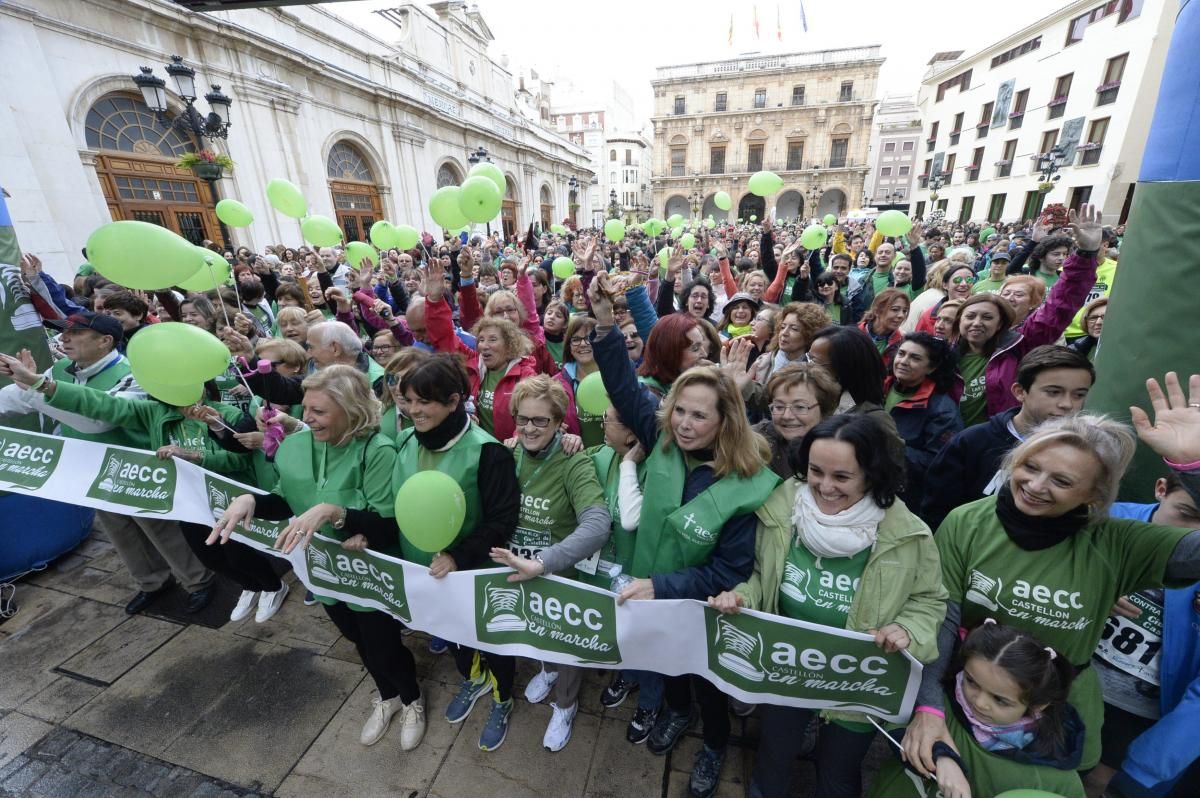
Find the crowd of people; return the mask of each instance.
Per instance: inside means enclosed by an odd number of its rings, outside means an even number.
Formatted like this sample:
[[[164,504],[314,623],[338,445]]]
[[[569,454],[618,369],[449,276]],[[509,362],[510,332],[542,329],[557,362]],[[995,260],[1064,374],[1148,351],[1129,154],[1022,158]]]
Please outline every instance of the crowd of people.
[[[795,223],[695,225],[696,247],[635,231],[616,243],[594,230],[529,231],[515,240],[462,234],[349,264],[341,247],[274,246],[225,252],[235,283],[207,293],[131,291],[84,266],[71,285],[59,285],[28,255],[21,269],[66,319],[47,331],[57,360],[41,373],[27,352],[0,354],[0,414],[40,414],[58,435],[153,450],[269,492],[237,496],[214,527],[105,512],[95,515],[139,588],[125,609],[136,614],[179,585],[195,612],[211,602],[215,573],[242,589],[230,620],[270,621],[289,592],[267,555],[230,537],[253,518],[288,521],[275,545],[286,554],[321,534],[426,566],[434,579],[459,571],[507,566],[517,581],[556,574],[615,591],[618,602],[693,598],[724,614],[748,610],[869,634],[885,652],[906,651],[925,666],[912,720],[890,732],[899,754],[875,777],[869,795],[991,796],[1012,788],[1039,788],[1061,796],[1196,795],[1200,734],[1200,525],[1200,375],[1147,384],[1152,414],[1134,410],[1133,428],[1086,410],[1124,228],[1108,229],[1087,205],[1068,224],[916,224],[905,237],[887,238],[866,221],[831,225],[825,247],[806,251]],[[750,794],[764,798],[792,795],[796,757],[809,751],[820,797],[861,796],[864,759],[878,732],[864,713],[739,703],[703,678],[614,669],[599,701],[609,708],[637,695],[625,738],[664,756],[699,719],[703,740],[688,786],[696,798],[715,794],[731,738],[731,714],[759,713],[761,731]],[[372,746],[397,724],[404,751],[420,746],[429,713],[460,724],[483,699],[488,714],[478,745],[488,752],[502,745],[514,716],[515,659],[434,637],[431,650],[451,653],[462,683],[447,707],[427,707],[402,622],[384,612],[309,594],[356,648],[378,691],[360,740]],[[195,404],[175,407],[136,382],[124,353],[131,339],[164,320],[198,326],[227,344],[231,364]],[[399,532],[394,496],[408,477],[429,469],[452,475],[465,493],[466,516],[452,544],[431,555]],[[582,686],[582,668],[544,663],[523,693],[533,705],[551,699],[543,746],[553,753],[569,744]],[[1115,503],[1138,436],[1164,463],[1150,504]],[[583,379],[599,373],[612,404],[600,415],[576,400]],[[570,256],[576,273],[560,279],[553,262]]]

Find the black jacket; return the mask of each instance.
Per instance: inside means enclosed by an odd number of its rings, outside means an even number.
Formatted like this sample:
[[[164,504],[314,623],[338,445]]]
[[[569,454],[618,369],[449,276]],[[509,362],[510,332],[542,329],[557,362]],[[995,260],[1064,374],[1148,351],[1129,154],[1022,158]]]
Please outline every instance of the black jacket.
[[[925,493],[919,515],[935,532],[950,511],[957,507],[984,497],[984,491],[995,477],[1002,458],[1019,442],[1008,429],[1008,422],[1020,411],[1018,406],[991,417],[987,422],[970,427],[955,435],[933,459],[925,473]]]

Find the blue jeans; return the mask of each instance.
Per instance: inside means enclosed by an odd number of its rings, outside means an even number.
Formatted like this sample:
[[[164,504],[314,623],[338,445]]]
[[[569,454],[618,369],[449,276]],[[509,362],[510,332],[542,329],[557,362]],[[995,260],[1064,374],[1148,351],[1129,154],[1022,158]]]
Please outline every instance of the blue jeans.
[[[639,686],[638,703],[638,709],[658,710],[662,703],[665,681],[661,674],[645,671],[623,671],[622,675],[626,680]]]

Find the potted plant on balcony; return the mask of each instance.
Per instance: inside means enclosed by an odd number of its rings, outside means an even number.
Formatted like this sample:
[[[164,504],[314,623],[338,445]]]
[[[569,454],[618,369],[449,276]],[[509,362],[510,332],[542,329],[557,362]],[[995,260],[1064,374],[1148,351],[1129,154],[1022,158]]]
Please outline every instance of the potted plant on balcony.
[[[197,152],[187,152],[177,160],[176,166],[191,169],[196,176],[204,180],[216,180],[221,178],[225,169],[232,169],[234,165],[233,161],[227,154],[215,153],[210,150],[205,149]]]

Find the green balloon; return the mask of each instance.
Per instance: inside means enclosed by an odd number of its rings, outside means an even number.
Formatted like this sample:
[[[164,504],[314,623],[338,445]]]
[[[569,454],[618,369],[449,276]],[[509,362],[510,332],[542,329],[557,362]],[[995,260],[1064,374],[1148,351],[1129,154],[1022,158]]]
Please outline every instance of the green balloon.
[[[307,202],[300,190],[294,184],[287,180],[278,178],[270,181],[265,189],[269,202],[276,210],[285,215],[296,219],[300,219],[306,216],[308,211]]]
[[[468,221],[460,208],[460,188],[456,186],[444,186],[436,191],[432,196],[429,202],[429,210],[433,221],[446,230],[456,230],[467,225]]]
[[[374,245],[381,250],[386,250],[399,247],[398,234],[398,229],[387,220],[381,220],[374,223],[371,227],[369,233],[369,238]]]
[[[550,225],[550,229],[553,233],[562,235],[567,233],[567,229],[563,224],[555,223]]]
[[[719,210],[728,211],[732,208],[732,198],[726,191],[719,191],[713,196],[714,203]]]
[[[220,220],[230,227],[240,228],[249,226],[253,221],[253,216],[250,210],[242,203],[233,199],[222,199],[215,205],[215,213]]]
[[[395,247],[404,250],[414,249],[418,244],[420,237],[419,231],[415,228],[409,225],[399,225],[394,227],[397,233],[397,237]]]
[[[303,219],[301,223],[301,231],[304,239],[315,246],[322,247],[330,247],[339,244],[342,240],[342,231],[334,220],[322,215],[312,215]]]
[[[696,244],[695,236],[690,232],[682,235],[679,240],[680,246],[686,250],[690,250],[694,248]]]
[[[833,225],[837,223],[837,218],[834,214],[830,213],[825,215],[822,222],[826,225]]]
[[[188,407],[195,404],[202,398],[204,390],[203,383],[181,386],[168,385],[138,378],[138,385],[151,396],[168,405],[176,407]]]
[[[571,258],[564,256],[558,256],[552,263],[552,272],[559,279],[564,280],[574,275],[576,271],[576,267],[574,262]]]
[[[505,177],[503,173],[495,164],[488,162],[480,162],[471,168],[468,173],[468,177],[479,176],[485,177],[492,181],[497,187],[502,197],[505,193],[507,189],[507,185]]]
[[[166,228],[146,222],[128,220],[108,223],[96,229],[89,237],[86,244],[88,261],[107,279],[127,288],[143,290],[162,290],[177,285],[193,276],[203,266],[203,260],[195,245]]]
[[[144,382],[161,385],[179,387],[201,384],[224,373],[229,366],[230,354],[225,344],[209,332],[198,327],[177,322],[164,322],[147,326],[130,340],[127,351],[131,369],[140,384]]]
[[[623,221],[619,219],[609,219],[604,226],[604,232],[607,239],[613,242],[620,242],[625,238],[626,232],[626,227]]]
[[[454,478],[443,472],[435,470],[425,470],[413,474],[405,480],[397,492],[395,500],[395,515],[400,531],[411,544],[423,552],[436,553],[448,547],[458,536],[466,515],[466,504],[463,490]]]
[[[913,223],[906,214],[898,210],[888,210],[879,215],[875,223],[876,228],[883,236],[896,237],[905,235],[912,229]]]
[[[783,186],[783,180],[775,173],[768,171],[759,171],[750,177],[748,184],[750,192],[758,196],[765,197],[775,193]]]
[[[659,250],[658,255],[659,260],[662,267],[665,268],[673,252],[673,247],[665,247]]]
[[[680,214],[672,214],[666,221],[667,226],[674,228],[681,226],[684,222],[684,217]]]
[[[606,391],[600,372],[596,371],[586,376],[578,385],[575,392],[575,401],[579,408],[594,416],[602,416],[611,404],[611,400]]]
[[[503,200],[503,196],[492,180],[485,176],[477,175],[465,180],[460,188],[459,207],[466,219],[472,222],[481,223],[487,222],[495,218],[499,213]]]
[[[805,228],[801,235],[800,240],[801,244],[805,249],[812,250],[818,249],[825,245],[827,238],[827,231],[823,225],[813,224]]]
[[[230,282],[232,267],[224,258],[202,247],[196,247],[204,265],[192,276],[177,286],[190,293],[205,293]]]
[[[369,244],[364,242],[356,241],[348,244],[345,251],[346,257],[346,261],[352,268],[357,269],[361,268],[361,264],[364,259],[368,260],[376,267],[379,263],[379,258],[377,250]]]
[[[757,221],[757,216],[752,214],[749,218],[750,222],[754,222]]]
[[[716,224],[715,220],[710,217],[704,221],[705,228],[711,229],[715,228]]]

